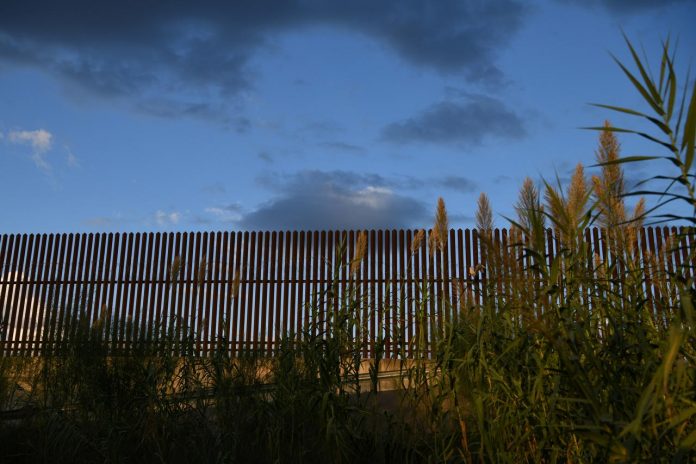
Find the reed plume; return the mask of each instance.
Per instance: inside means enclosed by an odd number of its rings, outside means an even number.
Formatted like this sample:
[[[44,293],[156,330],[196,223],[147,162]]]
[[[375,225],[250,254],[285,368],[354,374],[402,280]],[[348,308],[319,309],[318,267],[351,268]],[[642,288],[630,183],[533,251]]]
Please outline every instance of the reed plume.
[[[410,250],[412,255],[416,253],[421,246],[423,242],[425,236],[425,232],[423,229],[419,229],[415,235],[411,244]]]
[[[366,253],[367,247],[367,233],[363,230],[358,236],[356,246],[353,257],[350,264],[350,272],[353,274],[357,273],[360,268],[360,265]]]
[[[593,184],[594,192],[599,208],[599,220],[603,227],[610,228],[622,223],[626,220],[625,207],[623,197],[625,190],[625,185],[623,172],[620,164],[614,164],[620,157],[620,145],[614,132],[610,130],[612,126],[608,120],[604,122],[604,128],[599,137],[599,147],[595,153],[597,162],[602,165],[601,177],[593,176]]]
[[[578,163],[572,176],[568,191],[567,211],[567,215],[571,222],[569,225],[571,230],[575,230],[581,222],[583,217],[586,213],[587,205],[589,199],[587,183],[584,172],[584,168],[582,164]]]
[[[172,280],[176,280],[178,277],[182,265],[182,261],[180,256],[175,256],[170,267],[170,276]]]
[[[205,275],[207,267],[207,263],[205,259],[205,258],[201,260],[197,269],[196,276],[196,285],[200,286],[201,285],[202,285],[205,279]]]
[[[492,230],[494,226],[492,209],[487,195],[482,192],[479,197],[477,205],[476,220],[477,228],[480,230]]]
[[[430,238],[430,253],[433,254],[436,250],[445,251],[446,249],[449,227],[447,213],[444,200],[441,196],[438,200],[435,221]]]
[[[230,298],[233,299],[237,297],[239,292],[239,288],[241,279],[241,274],[238,268],[235,272],[232,284],[230,288]]]
[[[533,181],[530,177],[526,177],[520,190],[517,202],[514,207],[518,217],[519,224],[529,232],[534,228],[534,222],[535,216],[538,216],[542,222],[542,228],[545,226],[543,212],[543,207],[540,202],[540,197],[539,192]]]

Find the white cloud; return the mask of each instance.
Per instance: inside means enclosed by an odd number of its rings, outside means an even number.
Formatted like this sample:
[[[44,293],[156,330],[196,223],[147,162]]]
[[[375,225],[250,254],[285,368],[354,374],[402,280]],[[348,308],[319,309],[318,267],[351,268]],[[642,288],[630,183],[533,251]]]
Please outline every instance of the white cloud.
[[[78,159],[68,147],[67,146],[65,147],[67,152],[66,162],[69,167],[74,168],[80,167],[80,164]]]
[[[161,226],[177,224],[181,218],[181,213],[177,211],[167,212],[161,210],[155,211],[154,219],[157,225]]]
[[[348,195],[345,196],[346,200],[354,202],[357,205],[364,205],[375,209],[384,207],[390,201],[393,194],[392,190],[387,188],[375,186],[368,186],[363,189],[352,192]]]
[[[241,212],[241,219],[235,222],[245,230],[316,230],[383,229],[421,227],[431,222],[431,216],[422,201],[415,198],[395,193],[389,185],[389,181],[378,174],[364,174],[347,171],[326,171],[313,170],[299,172],[295,174],[286,174],[282,177],[271,176],[259,179],[260,183],[278,191],[278,195],[255,210],[247,213]]]
[[[241,214],[242,210],[242,205],[236,202],[223,207],[209,207],[204,209],[205,212],[215,217],[216,221],[227,222],[232,222],[240,220],[242,216]]]
[[[52,147],[53,135],[49,132],[43,129],[37,129],[39,130],[27,131],[9,131],[7,138],[11,143],[23,145],[30,145],[32,148],[32,159],[39,169],[50,170],[50,166],[44,156]]]
[[[53,135],[49,132],[43,129],[40,129],[32,131],[11,131],[8,135],[8,137],[11,142],[20,144],[29,143],[35,151],[42,153],[46,152],[51,149]]]

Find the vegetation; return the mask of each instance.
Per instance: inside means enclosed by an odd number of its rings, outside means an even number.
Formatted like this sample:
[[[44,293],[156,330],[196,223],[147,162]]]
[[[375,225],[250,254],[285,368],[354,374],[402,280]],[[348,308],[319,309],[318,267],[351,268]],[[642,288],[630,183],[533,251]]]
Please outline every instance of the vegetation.
[[[492,236],[493,219],[488,197],[480,196],[477,220],[486,258],[478,270],[491,277],[485,287],[462,285],[455,309],[449,300],[442,303],[460,316],[437,337],[431,353],[418,341],[409,360],[401,353],[400,390],[379,393],[380,364],[373,361],[367,377],[361,375],[362,337],[358,336],[364,300],[355,288],[345,294],[335,310],[320,314],[321,308],[334,308],[332,288],[313,300],[314,321],[299,337],[289,333],[272,360],[248,352],[232,360],[224,348],[204,358],[187,349],[189,330],[173,336],[170,329],[147,339],[138,337],[129,351],[107,350],[100,320],[91,326],[78,314],[56,350],[34,359],[0,358],[0,431],[0,462],[624,462],[693,462],[696,457],[696,339],[693,252],[681,267],[667,273],[655,258],[635,254],[636,228],[646,215],[642,200],[630,217],[626,212],[621,163],[642,161],[648,157],[620,157],[615,134],[634,131],[603,125],[597,157],[603,172],[588,183],[582,166],[577,167],[567,191],[546,182],[541,194],[529,179],[522,185],[509,246],[501,246]],[[669,184],[666,190],[640,190],[639,195],[659,194],[662,201],[680,201],[696,209],[693,163],[696,120],[696,91],[686,88],[679,104],[677,80],[668,44],[664,46],[658,81],[654,81],[629,44],[640,78],[619,64],[655,115],[613,106],[604,107],[648,119],[666,138],[634,132],[661,145],[675,174],[654,177]],[[582,239],[585,227],[596,222],[611,228],[612,253],[606,257]],[[429,253],[441,253],[446,246],[448,225],[444,202],[439,202]],[[548,257],[544,244],[547,223],[557,230],[561,251]],[[356,271],[365,252],[366,237],[362,236],[347,266]],[[666,243],[665,252],[684,246],[689,228]],[[417,316],[421,318],[431,290],[424,284]],[[657,293],[647,296],[644,278],[647,272]],[[426,245],[420,232],[411,253]],[[220,346],[226,346],[226,334],[220,334]],[[663,214],[656,219],[675,219],[674,215]],[[696,216],[679,217],[693,224]]]

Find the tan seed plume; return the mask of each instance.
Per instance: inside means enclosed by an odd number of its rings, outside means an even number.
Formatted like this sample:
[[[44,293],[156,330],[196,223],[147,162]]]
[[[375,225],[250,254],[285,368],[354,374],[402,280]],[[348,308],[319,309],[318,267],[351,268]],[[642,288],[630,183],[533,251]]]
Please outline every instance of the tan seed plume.
[[[588,198],[588,192],[587,183],[584,172],[584,168],[582,164],[578,163],[572,177],[568,192],[567,214],[571,221],[571,229],[575,229],[577,227],[586,211],[585,211]]]
[[[239,270],[236,270],[234,276],[232,284],[230,290],[230,298],[233,299],[237,297],[238,296],[241,277],[240,272]]]
[[[360,265],[366,253],[367,247],[367,233],[363,230],[358,236],[353,258],[350,264],[350,272],[353,274],[357,273],[360,268]]]
[[[520,190],[517,203],[516,203],[515,207],[518,217],[519,224],[528,231],[531,231],[532,227],[532,218],[536,215],[543,219],[543,215],[539,214],[543,209],[540,203],[540,197],[539,192],[535,186],[533,181],[530,177],[526,177]]]
[[[438,200],[436,212],[435,222],[433,230],[437,232],[437,241],[436,245],[439,250],[444,252],[446,248],[449,230],[449,225],[447,212],[444,200],[441,196]]]
[[[206,271],[207,269],[207,263],[205,259],[202,259],[199,264],[196,275],[196,285],[201,285],[204,283]]]
[[[491,206],[487,195],[482,192],[479,197],[477,205],[476,220],[478,230],[493,230],[493,215]]]
[[[170,267],[170,271],[171,279],[174,280],[178,278],[179,273],[181,269],[182,261],[180,256],[175,256],[172,263]]]
[[[439,233],[438,229],[434,228],[431,232],[429,236],[429,252],[432,256],[439,247],[440,238],[439,237]]]
[[[418,230],[413,239],[410,250],[411,250],[411,254],[415,254],[421,246],[423,242],[425,236],[425,232],[423,229],[419,229],[421,230]]]
[[[600,133],[598,149],[595,153],[597,162],[604,165],[601,169],[601,176],[593,176],[592,182],[593,186],[593,193],[599,206],[599,219],[602,226],[608,228],[612,228],[625,222],[626,218],[625,204],[623,196],[625,192],[625,185],[623,171],[620,164],[604,164],[614,162],[620,158],[620,145],[609,121],[605,121],[604,125],[605,129]]]

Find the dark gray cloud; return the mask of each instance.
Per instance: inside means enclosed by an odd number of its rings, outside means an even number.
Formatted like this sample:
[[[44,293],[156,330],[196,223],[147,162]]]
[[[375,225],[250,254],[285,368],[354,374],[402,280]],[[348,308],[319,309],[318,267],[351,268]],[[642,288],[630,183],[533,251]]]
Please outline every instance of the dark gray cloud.
[[[139,110],[166,117],[176,114],[226,121],[219,108],[209,101],[227,101],[252,85],[253,73],[248,63],[253,55],[286,31],[319,24],[337,27],[380,40],[410,63],[447,73],[461,73],[473,80],[495,80],[502,74],[495,64],[497,51],[508,44],[522,23],[526,10],[520,0],[444,0],[437,2],[425,0],[353,1],[293,0],[280,2],[269,0],[234,2],[215,0],[192,2],[141,1],[99,2],[97,7],[92,0],[40,1],[8,0],[0,3],[0,62],[29,65],[41,68],[99,96],[137,99]]]
[[[396,181],[388,179],[380,174],[370,173],[360,173],[352,171],[336,170],[332,171],[310,170],[304,170],[291,175],[277,172],[269,172],[262,175],[258,176],[256,180],[257,184],[268,189],[283,192],[305,189],[310,190],[319,187],[328,186],[338,186],[345,189],[365,187],[370,186],[390,188],[396,186]]]
[[[242,215],[237,225],[245,229],[269,230],[290,229],[308,230],[323,229],[355,229],[402,228],[427,225],[431,220],[431,215],[426,207],[420,200],[396,193],[389,187],[390,181],[376,174],[366,174],[344,171],[327,172],[314,170],[283,176],[282,180],[276,175],[259,179],[261,184],[272,188],[277,192],[277,196],[254,211]]]
[[[441,185],[446,188],[464,193],[468,193],[473,192],[477,189],[477,184],[473,181],[467,178],[459,176],[448,176],[443,179],[440,182]]]
[[[272,155],[266,151],[262,151],[257,154],[257,158],[258,158],[265,162],[269,164],[271,164],[275,161]]]
[[[188,117],[222,124],[224,126],[234,130],[239,133],[247,132],[251,127],[251,122],[248,118],[240,116],[232,117],[226,110],[224,105],[201,102],[189,102],[179,101],[163,98],[158,98],[138,102],[134,105],[135,109],[151,115],[163,118],[170,118],[174,119],[182,117]]]
[[[629,14],[645,12],[649,10],[653,10],[668,7],[673,4],[690,2],[694,0],[604,0],[558,0],[563,3],[571,3],[586,7],[594,7],[599,6],[604,8],[613,13],[620,14]]]
[[[201,190],[206,193],[214,195],[224,195],[227,191],[226,185],[222,182],[218,181],[219,182],[214,182],[204,185]]]
[[[333,185],[358,188],[369,186],[404,191],[412,191],[430,187],[447,189],[467,193],[475,191],[477,187],[476,182],[463,176],[447,176],[431,178],[410,176],[395,176],[387,177],[374,173],[360,173],[353,171],[337,170],[331,171],[305,170],[290,176],[276,172],[269,172],[257,177],[256,181],[258,185],[271,190],[282,191],[306,188],[312,188],[318,184]]]
[[[332,142],[325,142],[320,144],[320,146],[331,150],[344,153],[361,154],[367,151],[362,147],[356,145],[338,141],[334,141]]]
[[[383,129],[382,135],[385,140],[397,143],[422,142],[451,144],[478,145],[487,137],[514,138],[522,138],[526,132],[524,122],[520,116],[510,109],[500,100],[483,95],[475,94],[469,94],[462,99],[445,101],[432,105],[421,113],[406,120],[390,124]]]
[[[475,224],[475,217],[468,215],[464,214],[452,213],[448,213],[448,217],[451,227],[455,227],[463,225],[465,226]]]
[[[493,183],[497,184],[501,184],[508,183],[514,180],[513,179],[513,178],[507,175],[498,175],[493,178]]]

